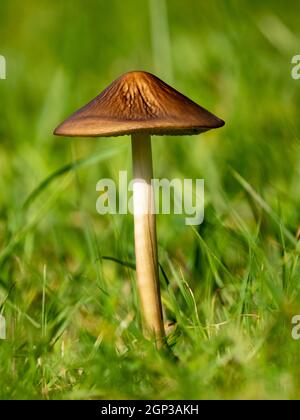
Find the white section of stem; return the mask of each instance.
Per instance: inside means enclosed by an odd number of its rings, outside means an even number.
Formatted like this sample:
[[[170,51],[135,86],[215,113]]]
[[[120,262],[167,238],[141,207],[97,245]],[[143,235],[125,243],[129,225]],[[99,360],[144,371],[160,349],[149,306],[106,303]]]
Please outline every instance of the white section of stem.
[[[158,345],[161,345],[164,337],[164,330],[158,270],[156,227],[154,192],[151,182],[153,176],[151,139],[149,135],[141,134],[136,134],[132,136],[132,151],[133,173],[134,180],[133,185],[134,228],[135,243],[136,265],[137,285],[141,304],[145,333],[154,335]]]

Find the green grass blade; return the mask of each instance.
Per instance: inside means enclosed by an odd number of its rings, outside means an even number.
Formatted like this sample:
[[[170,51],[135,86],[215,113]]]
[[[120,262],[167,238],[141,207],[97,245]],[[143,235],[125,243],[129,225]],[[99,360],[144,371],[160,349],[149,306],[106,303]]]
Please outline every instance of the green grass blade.
[[[25,201],[23,205],[23,209],[26,210],[38,196],[44,190],[56,179],[65,174],[71,171],[84,167],[88,167],[105,160],[119,153],[126,146],[120,146],[120,147],[107,150],[101,152],[95,155],[93,154],[85,158],[77,160],[74,162],[69,163],[58,169],[51,174],[42,181],[30,194]]]
[[[255,201],[272,219],[279,227],[282,231],[288,240],[295,246],[297,246],[297,241],[291,232],[285,227],[280,218],[276,213],[270,206],[254,189],[239,173],[232,168],[230,168],[231,172],[233,176],[245,190]]]

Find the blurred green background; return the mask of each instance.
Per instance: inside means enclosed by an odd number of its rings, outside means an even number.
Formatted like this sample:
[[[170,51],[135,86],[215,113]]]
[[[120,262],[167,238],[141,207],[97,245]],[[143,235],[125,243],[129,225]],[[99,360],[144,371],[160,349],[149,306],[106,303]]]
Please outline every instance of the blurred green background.
[[[299,1],[263,1],[136,0],[40,1],[0,0],[0,53],[7,59],[7,79],[0,81],[0,310],[7,320],[7,340],[0,340],[0,398],[300,398],[299,342],[291,338],[291,317],[300,312],[300,286],[298,234],[300,214],[300,82],[291,78],[292,56],[300,53]],[[166,274],[161,280],[169,343],[178,359],[157,352],[141,336],[134,270],[102,257],[111,257],[124,262],[134,262],[132,215],[99,216],[96,212],[96,183],[101,178],[118,179],[119,170],[131,170],[130,138],[94,139],[67,139],[54,137],[51,132],[64,118],[94,97],[123,72],[136,69],[150,71],[226,121],[225,127],[199,136],[152,138],[155,177],[205,178],[205,222],[195,230],[185,224],[182,216],[158,216],[159,260]]]

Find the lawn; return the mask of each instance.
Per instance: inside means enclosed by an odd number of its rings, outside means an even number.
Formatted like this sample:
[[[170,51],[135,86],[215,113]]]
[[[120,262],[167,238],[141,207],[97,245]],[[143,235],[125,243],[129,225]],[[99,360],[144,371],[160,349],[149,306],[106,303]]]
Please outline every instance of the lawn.
[[[0,399],[279,399],[300,399],[300,342],[292,338],[292,317],[300,313],[300,247],[298,240],[300,225],[300,82],[291,77],[292,57],[299,53],[300,5],[293,1],[221,0],[206,1],[192,0],[109,0],[70,1],[0,0],[0,53],[7,62],[7,79],[0,81],[0,310],[7,322],[7,340],[0,340]],[[162,298],[170,352],[158,351],[142,335],[138,299],[135,284],[133,226],[132,215],[99,215],[96,210],[96,182],[103,178],[118,179],[120,169],[131,173],[131,149],[129,137],[98,139],[53,137],[53,129],[71,113],[94,97],[119,75],[135,69],[150,71],[226,121],[225,127],[196,136],[152,137],[154,169],[156,178],[205,179],[205,216],[202,225],[189,227],[181,215],[159,215],[157,219],[159,261],[164,273],[161,277]]]

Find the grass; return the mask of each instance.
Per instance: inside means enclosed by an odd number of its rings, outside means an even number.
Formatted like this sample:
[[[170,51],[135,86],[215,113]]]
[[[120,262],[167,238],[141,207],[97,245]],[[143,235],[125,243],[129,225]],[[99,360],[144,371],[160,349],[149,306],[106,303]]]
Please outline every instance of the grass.
[[[300,312],[300,271],[298,238],[300,201],[300,124],[298,114],[300,103],[300,83],[290,77],[291,57],[299,52],[299,5],[289,1],[230,1],[201,2],[192,0],[184,4],[180,1],[120,1],[59,2],[28,0],[25,7],[19,0],[2,0],[0,22],[0,53],[7,59],[7,81],[0,80],[0,309],[8,322],[7,340],[0,341],[0,399],[110,398],[267,399],[298,399],[300,395],[299,341],[291,339],[291,318]],[[132,216],[128,215],[100,216],[96,213],[96,183],[102,177],[118,179],[118,170],[131,170],[130,139],[63,139],[52,137],[52,130],[63,118],[93,97],[120,74],[133,69],[143,69],[155,73],[227,121],[224,128],[198,136],[153,139],[155,177],[205,178],[205,221],[196,229],[185,225],[183,216],[158,216],[158,232],[163,304],[168,325],[168,341],[177,359],[156,351],[142,336],[135,283]]]

